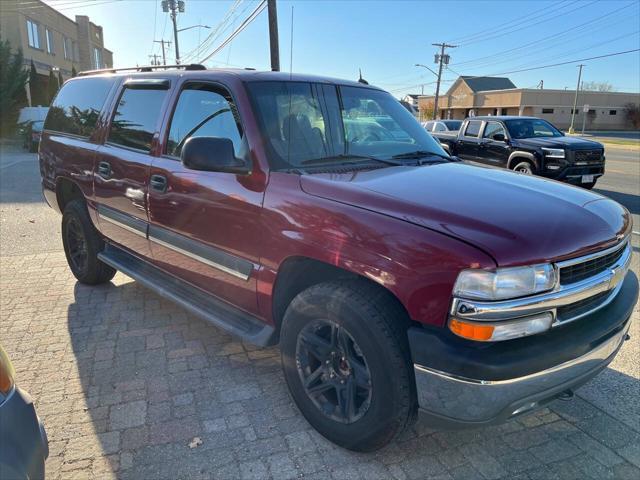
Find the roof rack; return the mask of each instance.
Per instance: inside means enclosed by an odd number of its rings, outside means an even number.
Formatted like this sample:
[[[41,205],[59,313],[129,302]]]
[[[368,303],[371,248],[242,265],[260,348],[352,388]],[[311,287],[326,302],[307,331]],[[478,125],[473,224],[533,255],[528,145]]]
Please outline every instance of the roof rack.
[[[205,66],[201,64],[178,64],[174,65],[156,65],[140,66],[120,68],[113,68],[84,71],[80,72],[77,76],[85,76],[106,73],[114,73],[122,71],[151,72],[155,70],[180,69],[181,68],[185,70],[206,70]]]

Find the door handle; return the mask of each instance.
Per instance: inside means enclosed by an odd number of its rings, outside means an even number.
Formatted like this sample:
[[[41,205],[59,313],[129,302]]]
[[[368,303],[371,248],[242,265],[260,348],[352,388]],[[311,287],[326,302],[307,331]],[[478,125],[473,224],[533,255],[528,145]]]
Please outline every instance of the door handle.
[[[105,161],[101,161],[98,166],[98,174],[102,177],[106,179],[110,178],[112,174],[112,172],[111,167],[109,163]]]
[[[155,174],[150,177],[150,185],[153,190],[164,193],[167,189],[167,179],[164,175]]]

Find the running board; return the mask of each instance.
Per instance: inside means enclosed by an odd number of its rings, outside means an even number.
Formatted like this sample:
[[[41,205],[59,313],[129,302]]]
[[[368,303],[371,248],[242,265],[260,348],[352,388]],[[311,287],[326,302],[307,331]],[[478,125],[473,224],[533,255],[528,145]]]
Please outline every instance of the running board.
[[[277,343],[277,336],[274,327],[265,323],[259,319],[220,300],[215,297],[168,274],[154,266],[111,244],[107,244],[103,252],[98,254],[98,258],[104,263],[125,274],[161,296],[174,302],[208,322],[258,346],[269,346]]]

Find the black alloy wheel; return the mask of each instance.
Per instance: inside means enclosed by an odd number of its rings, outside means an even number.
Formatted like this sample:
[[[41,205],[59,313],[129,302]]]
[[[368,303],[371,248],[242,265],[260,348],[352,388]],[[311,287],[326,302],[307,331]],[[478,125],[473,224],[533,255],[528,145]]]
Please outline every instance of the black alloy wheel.
[[[363,354],[351,335],[344,327],[328,320],[320,320],[308,325],[299,332],[296,348],[296,366],[305,391],[315,406],[327,417],[338,422],[349,424],[357,421],[366,413],[369,407],[372,393],[371,374]]]
[[[84,232],[79,222],[76,218],[70,218],[66,226],[66,240],[70,262],[76,271],[81,272],[86,272],[88,265],[88,249],[87,240],[84,234]]]

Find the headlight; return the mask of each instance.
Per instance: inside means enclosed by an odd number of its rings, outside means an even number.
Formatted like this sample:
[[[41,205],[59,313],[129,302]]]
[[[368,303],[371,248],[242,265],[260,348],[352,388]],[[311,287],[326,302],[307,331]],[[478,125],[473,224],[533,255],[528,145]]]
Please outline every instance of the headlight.
[[[541,264],[532,266],[504,268],[491,271],[471,269],[462,271],[457,278],[454,288],[453,295],[463,298],[486,300],[502,300],[520,297],[550,290],[556,285],[556,272],[551,264]]]
[[[545,158],[565,158],[565,153],[564,149],[542,148]]]
[[[14,385],[15,372],[11,362],[8,356],[2,347],[0,345],[0,404],[3,399],[2,397],[6,397],[11,391]]]

